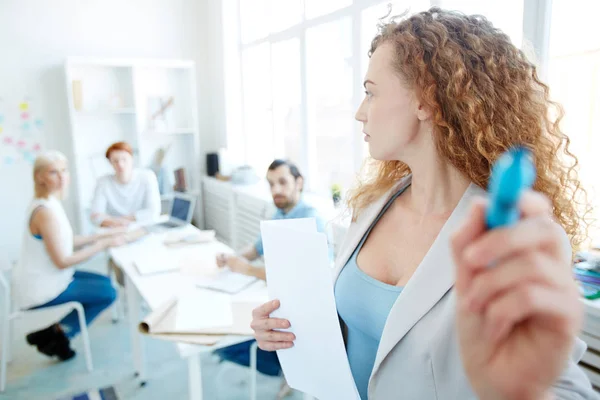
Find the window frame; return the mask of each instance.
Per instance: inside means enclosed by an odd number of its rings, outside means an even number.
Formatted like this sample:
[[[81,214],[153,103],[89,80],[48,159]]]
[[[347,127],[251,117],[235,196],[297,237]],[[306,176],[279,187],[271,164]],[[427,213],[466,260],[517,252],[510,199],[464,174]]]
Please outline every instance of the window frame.
[[[223,43],[224,46],[235,46],[238,56],[224,62],[234,63],[234,67],[238,72],[239,91],[245,86],[241,62],[243,50],[265,43],[270,46],[275,43],[295,38],[299,40],[300,78],[300,94],[301,130],[303,150],[301,159],[294,160],[305,174],[305,187],[308,192],[315,191],[316,186],[312,177],[315,173],[316,151],[311,145],[315,140],[308,128],[308,112],[306,34],[308,29],[347,17],[351,18],[352,30],[352,51],[353,79],[352,100],[354,109],[358,108],[363,98],[361,56],[362,12],[372,6],[381,4],[382,0],[355,0],[348,6],[318,17],[307,19],[304,10],[300,22],[279,32],[270,33],[265,37],[244,43],[241,28],[240,0],[222,0],[223,4],[229,4],[229,11],[235,10],[235,42]],[[548,60],[550,23],[552,6],[552,0],[523,0],[523,40],[532,44],[540,71],[540,77],[545,80]],[[236,116],[228,115],[232,112],[230,104],[226,104],[225,127],[225,146],[243,162],[247,163],[247,136],[243,132],[246,126],[243,93],[231,95],[234,88],[228,87],[228,77],[225,75],[226,101],[229,95],[233,97],[234,107]],[[353,126],[353,165],[357,172],[364,162],[364,144],[361,138],[360,125],[356,122]],[[223,17],[223,30],[231,29],[231,15],[225,15],[226,7],[222,7]],[[429,0],[429,6],[444,6],[444,0]],[[234,124],[229,123],[237,118],[238,122]],[[241,133],[233,131],[241,128]],[[411,0],[407,0],[408,6]],[[256,171],[260,175],[262,171]]]

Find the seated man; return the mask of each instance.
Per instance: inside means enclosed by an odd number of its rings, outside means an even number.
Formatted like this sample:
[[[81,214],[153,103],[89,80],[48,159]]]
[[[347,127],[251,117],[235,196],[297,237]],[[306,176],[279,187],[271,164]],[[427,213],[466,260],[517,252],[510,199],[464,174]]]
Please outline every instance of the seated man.
[[[272,197],[277,210],[272,219],[316,218],[317,227],[320,232],[325,232],[325,220],[321,217],[316,209],[305,202],[302,197],[303,183],[303,178],[296,166],[289,161],[275,160],[268,168],[267,177],[271,190]],[[246,249],[238,255],[231,255],[221,254],[217,256],[217,264],[221,267],[227,266],[233,271],[266,280],[265,268],[249,263],[263,256],[263,247],[261,238],[258,238],[257,242]],[[215,351],[222,359],[249,367],[250,356],[249,351],[252,341],[242,343]],[[257,368],[259,372],[272,376],[280,375],[281,369],[276,352],[268,352],[258,349],[257,360]],[[280,393],[280,397],[286,394],[289,389],[285,382]]]
[[[138,169],[133,167],[133,150],[127,142],[116,142],[107,149],[106,156],[115,170],[115,174],[106,175],[98,180],[91,208],[91,218],[94,223],[102,227],[124,227],[135,221],[156,219],[160,214],[161,202],[157,179],[152,171],[145,169]]]
[[[276,220],[281,219],[316,218],[318,232],[325,232],[325,219],[321,217],[316,209],[304,201],[302,196],[303,186],[303,178],[297,167],[292,162],[281,160],[274,160],[268,168],[267,177],[271,190],[272,197],[277,210],[272,219]],[[259,236],[255,244],[249,246],[238,255],[218,254],[217,263],[219,267],[228,266],[232,271],[266,280],[265,270],[263,266],[257,266],[250,263],[264,255],[262,240]],[[329,255],[332,259],[332,250]]]

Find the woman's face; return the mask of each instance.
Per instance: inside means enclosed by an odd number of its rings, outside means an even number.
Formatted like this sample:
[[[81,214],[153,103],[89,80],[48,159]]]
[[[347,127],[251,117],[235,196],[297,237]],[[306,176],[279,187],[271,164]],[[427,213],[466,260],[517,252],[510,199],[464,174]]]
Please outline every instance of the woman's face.
[[[70,176],[67,163],[66,161],[56,161],[49,165],[41,171],[39,173],[39,183],[46,189],[47,193],[65,192],[70,182]]]
[[[368,144],[370,153],[373,158],[379,160],[397,160],[402,159],[407,150],[419,135],[420,123],[426,116],[413,91],[402,80],[401,75],[393,68],[394,56],[392,44],[382,43],[372,55],[364,83],[366,95],[357,112],[355,118],[363,124],[364,139]]]
[[[133,167],[133,158],[129,152],[122,150],[114,150],[110,153],[109,160],[116,173],[118,177],[125,177],[130,175],[132,171]]]

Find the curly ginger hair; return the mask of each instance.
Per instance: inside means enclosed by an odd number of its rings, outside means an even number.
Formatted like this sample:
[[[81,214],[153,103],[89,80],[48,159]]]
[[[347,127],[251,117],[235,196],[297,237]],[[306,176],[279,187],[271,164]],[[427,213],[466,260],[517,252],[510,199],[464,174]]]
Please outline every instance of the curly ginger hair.
[[[486,189],[494,161],[506,150],[516,145],[526,146],[532,153],[537,171],[537,178],[533,189],[549,197],[555,220],[565,229],[575,250],[583,240],[584,235],[579,228],[583,219],[578,201],[585,193],[576,174],[577,159],[569,150],[570,139],[560,130],[559,124],[563,115],[562,107],[549,99],[549,89],[537,76],[536,68],[518,48],[512,44],[510,38],[480,15],[468,16],[461,13],[433,7],[429,10],[380,25],[380,32],[372,41],[369,57],[383,43],[392,44],[395,52],[395,69],[420,100],[423,105],[432,111],[433,133],[439,154],[478,186]],[[400,179],[410,174],[409,166],[399,161],[382,161],[370,160],[363,178],[351,193],[348,204],[355,218],[370,202],[381,196]]]

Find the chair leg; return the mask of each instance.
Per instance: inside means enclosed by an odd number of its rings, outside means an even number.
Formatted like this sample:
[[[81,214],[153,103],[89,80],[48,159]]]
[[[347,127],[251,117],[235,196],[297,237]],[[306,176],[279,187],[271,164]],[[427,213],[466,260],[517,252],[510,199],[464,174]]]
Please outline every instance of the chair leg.
[[[92,356],[91,351],[88,331],[85,319],[85,313],[82,305],[77,303],[76,308],[78,315],[79,322],[84,349],[84,353],[85,357],[87,370],[92,373],[93,367]]]
[[[257,400],[257,353],[258,345],[255,340],[250,347],[250,400]]]
[[[0,393],[4,391],[6,387],[7,371],[7,367],[9,360],[9,350],[11,346],[10,327],[9,329],[10,321],[9,307],[5,307],[2,317],[2,333],[1,331],[2,341],[0,359]]]

